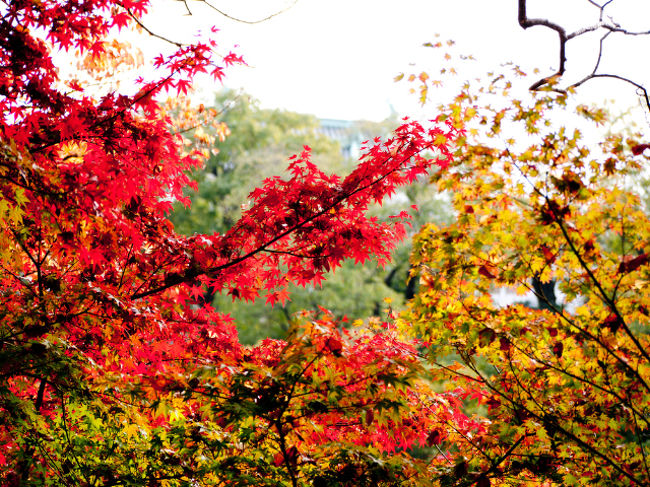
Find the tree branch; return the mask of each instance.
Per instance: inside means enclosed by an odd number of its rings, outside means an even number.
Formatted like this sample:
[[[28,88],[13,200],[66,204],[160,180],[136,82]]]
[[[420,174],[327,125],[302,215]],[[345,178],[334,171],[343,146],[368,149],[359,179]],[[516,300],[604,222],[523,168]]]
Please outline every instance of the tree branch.
[[[557,32],[560,44],[559,49],[559,63],[557,72],[534,83],[529,89],[534,91],[545,85],[549,84],[564,74],[565,70],[567,34],[565,29],[561,26],[546,19],[529,19],[527,15],[527,4],[526,0],[518,0],[518,21],[520,26],[524,29],[536,26],[543,26],[551,29]]]
[[[284,13],[290,9],[295,6],[298,0],[294,0],[290,5],[263,18],[255,20],[248,20],[235,17],[218,8],[206,0],[197,0],[198,2],[203,3],[207,6],[221,15],[229,19],[237,22],[251,25],[260,23],[264,22]]]
[[[165,290],[183,283],[189,282],[202,275],[211,276],[217,275],[224,270],[232,267],[245,261],[262,252],[268,252],[273,244],[299,230],[318,218],[328,213],[333,209],[343,204],[357,194],[379,184],[395,172],[404,168],[402,164],[377,178],[356,188],[348,193],[339,196],[320,210],[305,218],[300,220],[286,229],[275,235],[269,235],[268,239],[246,253],[215,267],[201,269],[189,268],[185,272],[169,275],[164,283],[144,291],[137,291],[130,296],[131,301],[160,293]],[[429,145],[419,150],[418,154],[431,149],[433,145]],[[398,155],[403,148],[404,144],[395,150]],[[389,156],[383,161],[386,163],[396,156]]]
[[[592,0],[585,0],[589,3],[599,9],[599,23],[581,28],[568,34],[565,28],[558,24],[547,19],[532,19],[527,16],[527,0],[518,0],[518,23],[524,29],[536,26],[546,27],[557,32],[559,40],[559,59],[558,68],[556,72],[533,83],[529,89],[535,91],[544,88],[566,94],[566,89],[553,88],[553,86],[566,70],[566,46],[569,41],[582,35],[602,29],[607,31],[600,41],[598,58],[592,72],[581,80],[569,86],[568,89],[575,88],[592,79],[602,77],[617,79],[623,81],[636,87],[639,95],[645,103],[645,107],[650,113],[650,97],[646,88],[642,85],[625,76],[614,74],[597,74],[603,52],[604,41],[610,34],[615,33],[631,36],[641,36],[650,35],[650,30],[640,31],[631,31],[622,27],[611,18],[604,20],[604,10],[614,0],[608,0],[602,6]]]

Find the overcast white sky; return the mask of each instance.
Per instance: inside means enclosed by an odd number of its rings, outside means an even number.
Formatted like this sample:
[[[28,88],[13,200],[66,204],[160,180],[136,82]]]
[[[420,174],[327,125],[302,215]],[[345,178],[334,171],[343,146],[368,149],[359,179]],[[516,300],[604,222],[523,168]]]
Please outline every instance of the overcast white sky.
[[[253,25],[234,22],[205,7],[189,2],[194,15],[188,17],[182,2],[170,0],[170,8],[158,8],[147,21],[163,32],[190,30],[201,22],[205,28],[215,24],[221,31],[218,38],[225,52],[232,47],[245,58],[250,66],[228,70],[225,86],[244,89],[268,107],[278,107],[328,118],[380,120],[389,115],[391,105],[401,113],[417,111],[417,103],[405,84],[392,82],[395,75],[410,68],[409,64],[416,62],[419,69],[435,72],[438,66],[437,51],[420,47],[424,42],[432,41],[436,32],[444,39],[454,39],[460,51],[477,57],[483,70],[488,71],[503,62],[512,61],[526,68],[538,67],[546,74],[551,74],[557,66],[556,35],[548,29],[537,27],[524,31],[517,24],[515,0],[298,0],[292,8],[268,21]],[[650,66],[647,62],[650,40],[637,38],[611,42],[610,55],[604,59],[603,65],[642,82],[650,82]],[[572,29],[590,25],[598,21],[598,11],[585,0],[529,0],[529,16],[549,17]],[[230,15],[249,20],[262,18],[291,4],[293,0],[212,0],[213,4]],[[615,0],[610,11],[623,26],[633,29],[650,29],[650,0]],[[596,53],[598,37],[592,34],[568,50],[568,79],[578,79],[584,75]],[[602,98],[620,97],[623,104],[635,103],[634,88],[624,84],[592,85],[587,90]],[[212,91],[212,86],[203,86],[204,92]]]

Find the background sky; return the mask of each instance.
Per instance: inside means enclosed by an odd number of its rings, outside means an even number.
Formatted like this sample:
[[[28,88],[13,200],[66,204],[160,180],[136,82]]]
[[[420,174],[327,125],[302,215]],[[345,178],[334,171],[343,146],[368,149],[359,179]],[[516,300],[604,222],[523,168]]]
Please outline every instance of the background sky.
[[[247,60],[248,67],[231,68],[227,72],[225,86],[236,89],[242,88],[261,101],[263,107],[282,108],[326,118],[381,120],[389,115],[392,107],[401,114],[419,112],[418,104],[405,83],[394,83],[393,78],[400,72],[413,70],[435,72],[439,69],[441,53],[421,45],[439,34],[441,40],[454,39],[458,51],[476,56],[478,69],[485,71],[498,67],[500,63],[512,61],[526,69],[539,68],[544,75],[552,74],[557,67],[557,35],[547,28],[535,27],[524,31],[517,23],[516,0],[299,0],[288,10],[262,23],[248,24],[232,21],[199,2],[187,2],[193,15],[189,16],[183,2],[168,0],[165,7],[157,8],[146,20],[149,26],[163,32],[184,35],[202,26],[206,30],[213,24],[220,29],[218,39],[224,52],[233,49]],[[647,54],[650,50],[650,38],[625,38],[620,36],[608,40],[608,49],[602,63],[603,68],[648,83],[650,79],[650,66],[647,62]],[[574,30],[598,22],[598,10],[586,0],[529,0],[529,17],[546,17]],[[247,20],[257,20],[292,5],[294,0],[212,0],[215,6],[229,15]],[[615,0],[606,11],[628,29],[650,30],[650,2],[646,0]],[[598,33],[569,43],[567,80],[576,80],[588,73],[597,53]],[[581,96],[596,100],[615,97],[622,108],[639,103],[634,88],[627,84],[592,81],[581,90]],[[200,88],[206,97],[221,86],[205,84]]]

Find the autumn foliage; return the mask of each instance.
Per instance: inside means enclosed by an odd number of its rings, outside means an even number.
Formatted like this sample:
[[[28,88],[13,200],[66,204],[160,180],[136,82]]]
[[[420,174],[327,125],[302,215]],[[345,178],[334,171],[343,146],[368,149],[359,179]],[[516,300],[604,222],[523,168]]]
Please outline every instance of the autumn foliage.
[[[161,98],[166,94],[185,95],[196,75],[207,74],[219,81],[228,65],[242,61],[234,54],[214,56],[215,39],[182,46],[154,61],[158,78],[138,80],[133,92],[91,91],[77,81],[58,78],[54,52],[60,50],[86,57],[85,66],[97,66],[116,52],[111,33],[139,24],[149,2],[78,1],[68,2],[46,1],[8,3],[0,26],[1,162],[0,166],[1,290],[0,482],[4,485],[202,485],[361,484],[409,477],[415,471],[406,454],[389,455],[425,441],[431,421],[427,411],[440,409],[417,375],[420,365],[412,345],[401,341],[396,331],[380,327],[342,335],[341,325],[328,315],[303,317],[287,342],[265,341],[252,350],[240,347],[232,321],[202,301],[206,290],[229,293],[235,299],[251,299],[263,293],[269,304],[287,299],[287,284],[316,284],[345,259],[386,261],[395,241],[403,236],[406,212],[385,223],[366,215],[367,208],[434,168],[449,164],[449,145],[460,132],[450,124],[434,122],[427,128],[410,121],[398,129],[390,140],[369,143],[357,169],[345,178],[324,174],[310,160],[309,149],[291,159],[288,179],[272,178],[250,195],[250,206],[227,234],[180,236],[167,218],[173,202],[188,202],[182,190],[189,184],[188,170],[200,165],[202,152],[186,153],[181,136],[174,135]],[[455,407],[444,415],[463,415]]]
[[[437,365],[437,376],[472,392],[474,407],[484,411],[486,434],[466,439],[473,454],[466,455],[467,471],[491,481],[556,485],[647,485],[650,480],[648,459],[650,361],[648,330],[648,216],[640,180],[642,146],[637,135],[607,134],[596,127],[609,121],[604,111],[577,104],[565,95],[547,91],[525,99],[514,97],[511,83],[497,73],[481,84],[467,84],[447,108],[467,130],[467,137],[460,145],[448,170],[434,175],[433,182],[442,190],[451,190],[457,221],[447,227],[424,226],[415,238],[412,260],[423,285],[401,324],[427,344],[427,362]],[[499,288],[521,296],[513,302],[498,302]],[[564,120],[560,128],[552,122]]]
[[[185,120],[172,120],[164,96],[186,96],[197,75],[221,79],[230,64],[243,62],[237,54],[217,55],[215,38],[185,45],[155,59],[155,78],[136,80],[130,91],[98,90],[76,79],[58,79],[59,49],[83,58],[87,77],[131,61],[127,46],[110,38],[122,29],[141,27],[148,1],[44,0],[8,2],[0,26],[0,218],[2,225],[0,252],[0,484],[5,485],[242,485],[338,486],[389,485],[648,485],[650,478],[647,456],[650,385],[648,329],[648,218],[629,176],[637,174],[647,143],[614,135],[603,138],[599,148],[581,142],[581,133],[547,124],[553,109],[566,110],[567,96],[541,92],[526,101],[508,97],[506,108],[476,102],[482,97],[510,91],[495,80],[472,93],[470,84],[427,125],[406,121],[388,140],[369,141],[357,166],[346,178],[323,173],[311,159],[310,149],[289,158],[287,177],[272,177],[251,193],[240,220],[225,234],[182,236],[167,219],[174,203],[185,202],[190,170],[200,166],[212,140],[204,136],[192,152],[173,128],[197,122],[215,123],[222,138],[228,132],[208,109],[199,108]],[[416,234],[411,266],[421,282],[418,294],[401,316],[345,324],[325,310],[299,313],[285,341],[266,339],[253,348],[240,345],[233,321],[205,302],[204,296],[222,292],[239,301],[264,296],[269,305],[289,299],[288,285],[317,285],[345,260],[387,262],[410,217],[405,211],[384,222],[368,215],[368,208],[427,174],[441,191],[451,192],[457,221],[443,228],[428,224]],[[533,295],[539,304],[497,305],[493,292],[500,286]],[[602,124],[604,113],[578,105],[580,116]],[[425,100],[430,76],[412,76]],[[507,138],[512,123],[527,139]]]

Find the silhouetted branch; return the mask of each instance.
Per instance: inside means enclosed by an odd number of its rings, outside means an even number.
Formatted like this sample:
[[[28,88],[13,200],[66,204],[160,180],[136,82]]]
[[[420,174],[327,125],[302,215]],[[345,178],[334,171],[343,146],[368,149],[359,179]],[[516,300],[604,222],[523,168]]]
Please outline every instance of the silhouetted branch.
[[[542,26],[557,32],[559,43],[559,59],[557,71],[553,74],[537,81],[530,86],[530,90],[534,91],[543,88],[559,92],[566,93],[566,89],[558,88],[554,86],[557,81],[566,71],[566,46],[568,42],[585,34],[603,29],[607,32],[600,38],[598,57],[592,72],[579,81],[570,85],[567,89],[575,88],[592,79],[606,77],[621,80],[636,87],[638,95],[643,98],[647,110],[650,111],[650,98],[647,90],[644,86],[630,78],[617,74],[601,73],[597,72],[601,62],[604,49],[604,41],[613,33],[622,34],[628,36],[641,36],[650,35],[650,30],[640,31],[631,31],[624,28],[610,17],[605,18],[605,8],[615,0],[608,0],[601,5],[593,0],[585,0],[590,4],[599,9],[599,23],[581,28],[568,34],[564,27],[547,19],[539,18],[529,18],[527,14],[527,0],[518,0],[518,23],[524,29],[536,26]]]

